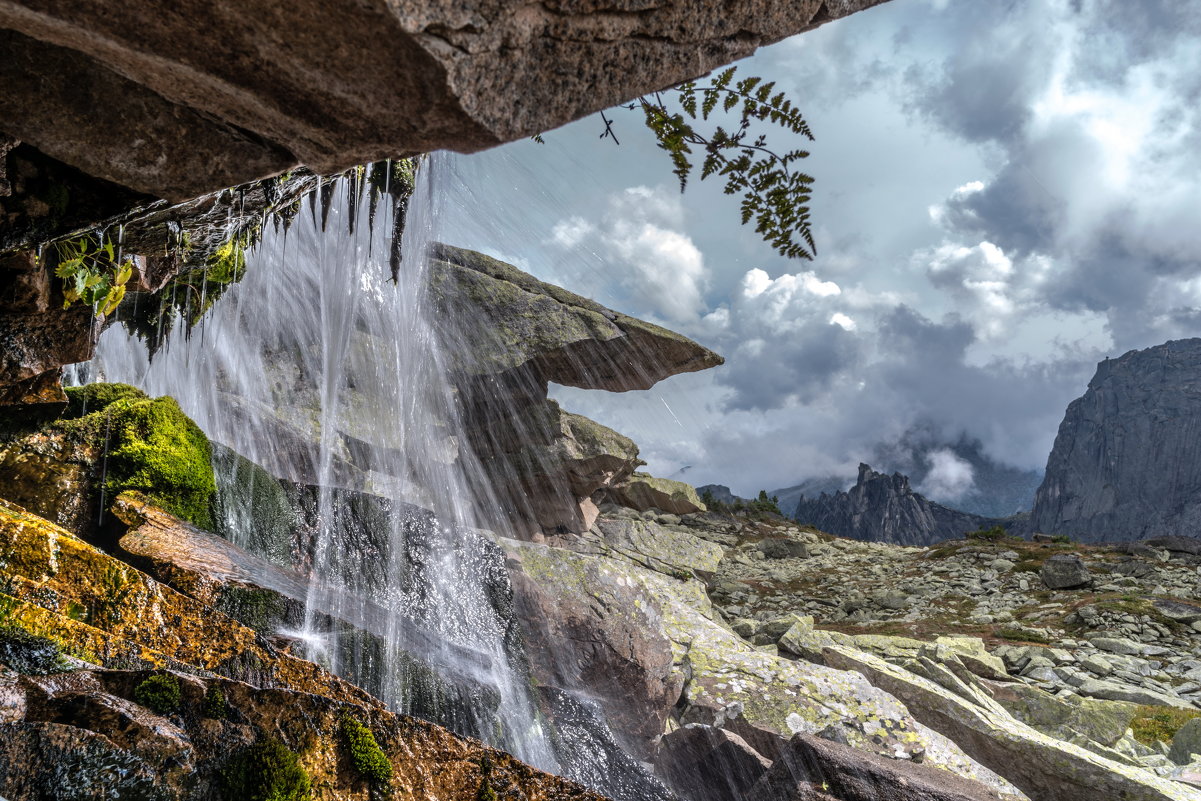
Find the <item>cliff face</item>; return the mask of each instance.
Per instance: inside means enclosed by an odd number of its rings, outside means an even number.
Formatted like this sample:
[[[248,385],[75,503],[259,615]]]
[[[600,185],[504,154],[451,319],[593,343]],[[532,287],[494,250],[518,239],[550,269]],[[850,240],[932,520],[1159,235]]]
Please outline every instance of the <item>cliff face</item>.
[[[933,502],[912,491],[907,477],[897,473],[890,475],[875,472],[867,464],[860,464],[857,484],[849,490],[828,495],[824,492],[816,499],[800,498],[794,515],[795,519],[831,533],[860,540],[909,545],[924,545],[960,536],[965,533],[995,523],[992,519],[957,511]]]
[[[1069,405],[1048,461],[1045,478],[1036,495],[1032,521],[1035,531],[1067,535],[1093,542],[1119,541],[1171,534],[1191,534],[1201,528],[1201,338],[1170,342],[1101,363],[1085,394]]]

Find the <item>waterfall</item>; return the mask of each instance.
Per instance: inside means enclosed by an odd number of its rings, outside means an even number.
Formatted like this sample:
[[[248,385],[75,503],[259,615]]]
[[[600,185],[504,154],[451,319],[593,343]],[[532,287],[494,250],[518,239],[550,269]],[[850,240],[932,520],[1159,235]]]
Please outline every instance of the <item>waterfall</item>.
[[[304,620],[288,633],[310,657],[371,690],[397,711],[419,714],[504,748],[538,768],[558,769],[534,708],[513,620],[503,556],[481,524],[490,500],[480,467],[465,447],[453,387],[448,384],[435,323],[427,312],[425,251],[439,225],[438,177],[448,167],[434,155],[418,170],[417,187],[406,217],[403,255],[395,284],[389,259],[390,211],[370,203],[348,179],[335,183],[327,211],[312,197],[286,230],[267,224],[259,244],[249,252],[246,274],[189,333],[180,322],[152,360],[144,344],[115,325],[105,331],[90,369],[93,378],[134,384],[152,395],[172,395],[215,443],[222,533],[243,547],[307,572],[309,589]],[[284,522],[266,523],[262,509],[272,505]]]

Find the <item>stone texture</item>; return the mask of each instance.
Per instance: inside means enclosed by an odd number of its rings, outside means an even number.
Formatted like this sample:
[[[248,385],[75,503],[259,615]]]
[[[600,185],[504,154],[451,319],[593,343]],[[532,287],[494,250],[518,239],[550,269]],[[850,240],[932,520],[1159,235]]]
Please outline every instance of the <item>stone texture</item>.
[[[1101,362],[1084,395],[1069,404],[1048,460],[1044,481],[1037,493],[1031,523],[1036,531],[1068,535],[1085,542],[1112,542],[1191,532],[1201,527],[1201,339],[1177,340]]]
[[[181,6],[166,13],[156,4],[17,0],[0,5],[5,54],[0,110],[7,133],[85,171],[153,196],[181,200],[304,165],[324,174],[360,163],[439,149],[473,151],[537,133],[751,54],[757,47],[875,4],[878,0],[819,1],[765,0],[712,8],[700,3],[544,4],[515,7],[493,0],[470,3],[335,2],[281,5],[260,0],[235,5]]]
[[[479,760],[486,756],[491,762],[494,791],[536,801],[604,801],[601,797],[568,780],[537,771],[506,754],[417,719],[392,714],[377,706],[352,705],[314,694],[285,689],[264,689],[229,679],[173,673],[181,685],[181,709],[163,717],[135,702],[134,687],[152,674],[146,671],[87,670],[50,676],[0,676],[0,690],[7,703],[0,718],[0,794],[10,801],[111,798],[186,801],[224,797],[221,775],[231,757],[258,740],[274,738],[299,754],[299,761],[322,798],[367,801],[381,795],[357,774],[340,731],[340,717],[348,713],[371,731],[391,767],[393,785],[422,798],[475,798],[480,786]],[[230,712],[220,720],[206,712],[205,696],[219,690]]]
[[[843,744],[804,734],[796,734],[780,757],[745,797],[746,801],[896,801],[1000,801],[1004,797],[985,786],[947,771],[911,762],[884,758],[874,754],[864,754]]]
[[[583,598],[602,616],[628,616],[642,625],[651,624],[670,642],[672,656],[671,675],[684,686],[670,715],[673,725],[701,724],[734,732],[765,758],[773,758],[789,737],[798,732],[815,733],[832,726],[841,731],[852,747],[892,756],[921,755],[926,762],[985,782],[999,790],[1012,791],[1012,785],[971,761],[951,741],[913,721],[903,706],[855,673],[783,658],[745,642],[719,620],[700,582],[680,580],[618,558],[577,553],[556,547],[511,541],[505,544],[525,575],[563,598]],[[649,599],[620,614],[609,598],[615,586],[636,590]],[[623,638],[605,647],[622,652],[627,646]],[[593,649],[605,642],[605,637],[592,637]]]
[[[737,735],[727,730],[696,724],[690,724],[664,735],[657,747],[654,761],[656,772],[676,793],[690,801],[728,801],[741,798],[773,764]]]
[[[1039,575],[1044,585],[1051,589],[1068,589],[1087,585],[1091,580],[1091,575],[1081,558],[1074,554],[1056,554],[1047,559],[1040,569]]]
[[[654,739],[662,732],[668,711],[679,695],[682,680],[672,670],[672,645],[658,628],[659,601],[639,585],[618,580],[599,563],[582,561],[557,564],[540,558],[544,552],[510,547],[509,569],[513,585],[515,606],[533,676],[542,684],[570,691],[584,690],[588,696],[601,701],[609,724],[628,748],[641,759],[651,754]],[[568,587],[587,586],[588,592],[566,592]]]
[[[1005,776],[1032,798],[1041,801],[1075,801],[1087,797],[1119,798],[1162,801],[1192,797],[1182,786],[1144,770],[1110,760],[1073,744],[1052,738],[1018,721],[979,688],[963,682],[944,672],[933,672],[940,682],[918,675],[873,656],[834,645],[825,650],[827,663],[867,675],[872,684],[893,694],[923,723],[951,738],[976,759]],[[955,686],[952,691],[941,682]]]
[[[873,471],[867,464],[860,464],[857,482],[850,490],[829,495],[822,493],[817,499],[801,498],[793,514],[797,521],[840,536],[861,540],[908,545],[924,545],[961,536],[966,532],[991,526],[999,521],[957,511],[928,500],[911,489],[908,478],[898,473],[891,476]]]

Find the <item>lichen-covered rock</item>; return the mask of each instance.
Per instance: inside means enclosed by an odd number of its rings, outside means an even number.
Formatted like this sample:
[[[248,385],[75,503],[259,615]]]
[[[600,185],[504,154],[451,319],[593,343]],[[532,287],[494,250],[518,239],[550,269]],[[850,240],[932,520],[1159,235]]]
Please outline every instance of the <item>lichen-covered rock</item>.
[[[1081,737],[1104,746],[1111,747],[1124,736],[1137,712],[1137,707],[1132,704],[1070,695],[1056,696],[1025,684],[1008,682],[1003,684],[992,682],[984,684],[989,694],[1018,720],[1044,733],[1061,740],[1076,741]]]
[[[634,473],[628,480],[608,490],[617,504],[640,511],[655,509],[679,515],[707,511],[693,487],[682,482],[654,477],[644,473]]]
[[[1069,589],[1082,586],[1091,581],[1091,574],[1079,556],[1074,554],[1055,554],[1044,562],[1039,573],[1042,582],[1050,589]]]
[[[626,513],[619,512],[601,515],[594,528],[572,545],[573,549],[582,552],[614,554],[659,572],[676,577],[711,576],[715,573],[726,551],[718,544],[702,539],[686,526],[665,524]]]
[[[154,580],[134,568],[80,540],[65,529],[0,500],[0,557],[5,582],[0,598],[10,622],[26,630],[68,644],[71,653],[93,664],[186,667],[249,681],[263,687],[285,687],[367,705],[378,704],[369,694],[313,664],[277,650],[256,632],[200,602]]]
[[[539,280],[506,263],[472,251],[436,243],[430,253],[430,285],[434,304],[464,328],[446,330],[453,368],[470,376],[509,376],[520,371],[545,387],[547,381],[569,386],[616,391],[646,389],[668,376],[705,369],[724,363],[720,356],[679,334],[606,308],[591,300]]]
[[[696,723],[728,729],[741,737],[766,758],[773,759],[786,740],[797,732],[815,733],[831,726],[844,730],[846,738],[853,746],[893,756],[920,755],[927,763],[979,779],[1000,790],[1013,792],[1012,785],[975,763],[952,742],[916,722],[895,698],[872,686],[859,674],[781,658],[753,647],[719,621],[701,583],[673,578],[619,559],[575,553],[559,548],[509,541],[505,547],[519,559],[512,567],[558,596],[586,599],[594,617],[603,619],[614,606],[607,598],[616,586],[637,592],[635,625],[652,625],[670,642],[673,659],[671,672],[685,686],[671,719],[678,724]],[[606,628],[589,623],[597,641],[605,642]],[[620,639],[608,646],[620,651],[625,645]]]
[[[1198,798],[1195,792],[1146,770],[1110,760],[1074,744],[1051,737],[1017,720],[981,689],[959,679],[944,670],[936,673],[939,683],[869,654],[834,645],[825,650],[826,663],[861,673],[875,686],[897,697],[917,719],[954,740],[974,758],[1007,778],[1031,797],[1043,801],[1076,801],[1089,796],[1147,801],[1179,801]],[[937,666],[928,661],[922,666],[928,671]]]

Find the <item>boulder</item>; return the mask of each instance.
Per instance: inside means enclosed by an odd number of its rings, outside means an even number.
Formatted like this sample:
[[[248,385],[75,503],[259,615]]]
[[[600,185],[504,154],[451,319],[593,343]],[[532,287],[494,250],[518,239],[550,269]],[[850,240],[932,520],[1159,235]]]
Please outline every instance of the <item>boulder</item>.
[[[641,511],[655,509],[674,514],[687,514],[706,511],[706,507],[700,500],[694,488],[685,483],[667,479],[656,478],[644,473],[634,473],[629,479],[609,489],[609,495],[619,505]]]
[[[1172,761],[1180,765],[1187,765],[1193,762],[1197,755],[1201,755],[1201,718],[1191,718],[1176,733],[1172,739],[1169,757]]]
[[[767,772],[744,797],[745,801],[923,801],[1001,801],[1004,797],[984,785],[943,770],[909,761],[890,759],[859,751],[842,744],[806,734],[796,734]]]
[[[624,656],[629,650],[627,626],[635,629],[649,625],[671,644],[670,676],[678,690],[666,710],[679,725],[694,723],[732,731],[769,760],[797,732],[816,733],[832,725],[844,728],[848,743],[857,748],[893,756],[921,755],[925,761],[1004,790],[1013,786],[968,759],[953,742],[914,722],[902,705],[855,673],[782,657],[752,647],[719,619],[701,582],[679,580],[616,558],[576,553],[561,548],[509,540],[504,545],[516,559],[510,564],[546,590],[552,601],[537,612],[545,617],[568,616],[568,624],[551,623],[551,627],[581,626],[579,633],[547,641],[562,662],[561,673],[572,671],[572,663],[603,665],[591,655],[612,651]],[[613,680],[617,668],[603,668],[590,679],[598,685],[594,697],[630,699],[633,686],[637,710],[647,709],[641,682]],[[628,727],[614,724],[612,718],[631,707],[628,699],[604,705],[616,732]],[[583,606],[591,617],[602,617],[602,625],[571,623]],[[615,603],[616,588],[635,593],[638,603]],[[649,731],[653,728],[644,711],[633,722]],[[580,646],[562,647],[572,636],[580,641]],[[608,610],[635,610],[618,615]]]
[[[1112,747],[1123,737],[1137,713],[1137,707],[1133,704],[1082,697],[1070,694],[1057,696],[1027,684],[1012,682],[987,682],[985,686],[991,696],[1015,718],[1043,733],[1061,740],[1071,741],[1081,737],[1106,747]]]
[[[760,541],[757,547],[759,551],[763,553],[764,557],[770,559],[808,558],[810,553],[808,544],[794,539],[782,537],[770,537]]]
[[[726,550],[718,544],[699,538],[687,527],[663,524],[636,516],[623,514],[607,514],[596,521],[595,529],[601,536],[595,539],[592,532],[582,541],[575,545],[576,550],[617,555],[656,571],[679,578],[694,576],[709,577],[715,575]]]
[[[662,733],[669,710],[679,696],[682,679],[673,669],[672,646],[656,622],[662,613],[660,601],[639,584],[621,580],[621,575],[605,568],[609,561],[558,560],[556,549],[515,547],[512,540],[506,544],[516,613],[533,677],[541,684],[584,694],[599,701],[606,711],[608,724],[638,759],[651,755],[654,740]]]
[[[663,735],[655,753],[654,762],[656,774],[681,797],[694,801],[728,801],[741,798],[770,767],[772,763],[752,748],[744,739],[727,730],[698,724],[690,724]]]
[[[1056,554],[1047,559],[1040,569],[1040,577],[1043,583],[1050,589],[1069,589],[1083,586],[1091,582],[1091,574],[1079,556],[1074,554]]]

